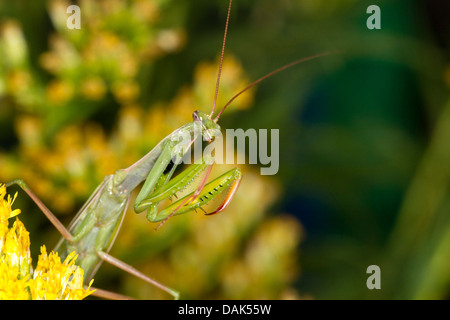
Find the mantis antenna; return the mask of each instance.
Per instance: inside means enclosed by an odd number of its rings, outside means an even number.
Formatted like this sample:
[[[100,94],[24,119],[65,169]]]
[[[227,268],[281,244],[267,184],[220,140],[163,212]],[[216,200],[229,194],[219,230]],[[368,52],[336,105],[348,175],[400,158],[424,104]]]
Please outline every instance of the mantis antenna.
[[[231,10],[232,0],[230,0],[229,3],[228,11],[227,16],[225,27],[224,35],[221,53],[220,59],[219,68],[216,85],[214,100],[212,110],[210,115],[210,119],[212,117],[215,111],[216,104],[219,90],[219,87],[222,69],[224,53],[225,49],[229,19]]]
[[[304,58],[294,61],[279,68],[263,76],[247,86],[232,97],[224,106],[218,114],[217,116],[214,120],[216,123],[223,112],[231,103],[233,101],[239,96],[246,91],[262,81],[276,74],[297,64],[320,57],[332,54],[337,52],[331,51],[327,51],[329,52],[325,52],[317,54]]]
[[[337,52],[332,51],[328,51],[297,60],[283,66],[263,76],[250,84],[232,97],[224,106],[213,121],[217,123],[221,115],[226,108],[239,96],[246,91],[262,81],[276,74],[297,64],[320,57],[332,54]],[[229,3],[223,41],[220,58],[218,74],[217,78],[214,98],[213,105],[211,113],[209,117],[211,118],[214,114],[218,95],[221,76],[223,63],[224,54],[226,43],[227,34],[231,9],[232,4],[232,0],[230,0]]]

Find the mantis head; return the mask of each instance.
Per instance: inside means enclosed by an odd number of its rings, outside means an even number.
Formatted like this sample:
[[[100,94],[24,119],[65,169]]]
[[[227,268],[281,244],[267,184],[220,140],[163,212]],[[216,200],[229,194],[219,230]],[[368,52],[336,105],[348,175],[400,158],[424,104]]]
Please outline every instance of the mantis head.
[[[197,110],[193,112],[193,120],[196,121],[200,122],[202,125],[202,132],[204,137],[206,141],[210,142],[214,141],[215,137],[221,134],[221,127],[205,113]]]

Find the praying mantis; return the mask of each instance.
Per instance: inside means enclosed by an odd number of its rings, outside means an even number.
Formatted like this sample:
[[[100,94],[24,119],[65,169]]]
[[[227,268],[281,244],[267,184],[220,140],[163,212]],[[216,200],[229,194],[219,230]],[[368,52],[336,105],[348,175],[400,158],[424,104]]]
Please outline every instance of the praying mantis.
[[[329,54],[330,51],[294,61],[269,73],[250,84],[232,97],[214,117],[220,81],[232,1],[229,2],[213,104],[211,112],[193,111],[193,121],[177,129],[167,136],[146,155],[128,168],[119,170],[114,174],[105,177],[103,181],[96,189],[67,228],[63,225],[27,185],[23,180],[15,180],[6,184],[7,187],[16,184],[25,191],[62,235],[61,239],[55,248],[63,259],[71,252],[76,251],[78,255],[77,264],[84,270],[86,285],[92,279],[102,262],[107,262],[165,291],[178,300],[179,292],[160,283],[144,274],[130,265],[112,256],[108,253],[114,243],[128,207],[131,193],[144,183],[134,203],[135,213],[146,211],[146,217],[151,222],[160,222],[158,228],[173,216],[191,212],[204,206],[219,195],[225,194],[225,200],[212,212],[205,212],[206,216],[216,214],[226,209],[237,192],[242,176],[240,169],[236,167],[208,182],[214,160],[206,156],[174,177],[173,176],[182,159],[194,142],[200,139],[209,143],[213,142],[221,131],[218,121],[225,109],[242,93],[267,78],[298,63]],[[159,203],[167,198],[171,198],[203,174],[203,178],[194,191],[159,211]],[[127,297],[97,288],[93,295],[111,299],[121,299]]]

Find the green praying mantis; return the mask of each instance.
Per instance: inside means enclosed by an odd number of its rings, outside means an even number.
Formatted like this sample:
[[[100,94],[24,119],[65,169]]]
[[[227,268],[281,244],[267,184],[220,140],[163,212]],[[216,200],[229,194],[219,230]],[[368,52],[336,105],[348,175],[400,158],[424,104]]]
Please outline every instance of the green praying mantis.
[[[215,211],[204,214],[210,215],[218,213],[226,209],[238,189],[242,176],[240,169],[236,167],[207,183],[213,164],[213,159],[206,156],[174,177],[174,172],[193,143],[199,139],[211,143],[222,131],[217,123],[222,113],[233,100],[250,88],[267,78],[298,63],[329,54],[329,51],[295,61],[271,72],[255,81],[233,96],[222,108],[215,118],[214,117],[221,73],[232,0],[229,3],[213,106],[209,114],[199,111],[193,112],[193,121],[188,123],[177,129],[167,136],[145,156],[128,168],[119,170],[114,174],[106,176],[67,228],[63,225],[26,184],[23,180],[17,180],[7,183],[6,187],[16,184],[25,191],[62,235],[61,239],[55,248],[63,259],[71,252],[76,251],[78,255],[77,264],[84,270],[86,285],[92,279],[102,262],[107,262],[165,291],[178,300],[179,292],[162,284],[108,253],[114,243],[127,209],[131,193],[144,182],[133,206],[136,213],[146,211],[148,221],[159,222],[158,228],[171,217],[201,209],[218,195],[225,194],[225,199]],[[159,203],[164,200],[170,198],[200,177],[203,172],[203,177],[194,191],[160,210]],[[122,299],[127,297],[97,288],[94,295],[110,299]]]

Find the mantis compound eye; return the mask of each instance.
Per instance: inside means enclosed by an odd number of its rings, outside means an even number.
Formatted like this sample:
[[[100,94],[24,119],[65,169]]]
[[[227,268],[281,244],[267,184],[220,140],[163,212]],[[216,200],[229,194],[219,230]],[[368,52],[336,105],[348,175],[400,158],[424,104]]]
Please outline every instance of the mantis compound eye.
[[[218,139],[222,138],[222,134],[220,130],[213,128],[209,129],[207,129],[205,133],[205,140],[209,142],[210,143]]]
[[[198,114],[198,111],[194,111],[192,115],[194,121],[201,121],[201,119]]]

